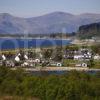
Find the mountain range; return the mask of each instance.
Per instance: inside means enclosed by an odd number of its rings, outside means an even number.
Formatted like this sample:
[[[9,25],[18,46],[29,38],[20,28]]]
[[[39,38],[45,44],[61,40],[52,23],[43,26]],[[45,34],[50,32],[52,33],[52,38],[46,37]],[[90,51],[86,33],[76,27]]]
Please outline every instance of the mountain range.
[[[100,14],[86,13],[78,15],[74,15],[69,13],[61,12],[54,12],[52,13],[51,13],[41,16],[28,18],[16,17],[10,14],[6,13],[0,13],[0,34],[28,34],[26,33],[33,34],[46,34],[59,33],[63,32],[67,33],[76,32],[78,31],[79,26],[93,23],[100,22]]]

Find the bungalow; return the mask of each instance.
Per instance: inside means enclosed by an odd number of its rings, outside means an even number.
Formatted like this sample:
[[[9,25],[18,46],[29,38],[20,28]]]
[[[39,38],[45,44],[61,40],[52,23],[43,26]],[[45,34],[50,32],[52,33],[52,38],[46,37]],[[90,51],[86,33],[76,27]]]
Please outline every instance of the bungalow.
[[[28,56],[26,55],[24,55],[24,57],[27,61],[28,60]]]
[[[6,61],[6,67],[14,67],[15,65],[13,61]]]
[[[98,54],[97,54],[92,58],[95,60],[100,60],[100,55]]]
[[[16,56],[15,59],[16,62],[20,62],[20,60],[19,56]]]
[[[4,55],[2,55],[2,59],[5,60],[6,60],[6,56]]]
[[[82,60],[84,57],[84,55],[74,55],[74,60]]]
[[[17,62],[20,62],[21,58],[22,55],[19,53],[18,53],[15,58],[16,63]],[[24,55],[24,59],[27,60],[28,60],[28,56],[26,55]]]
[[[20,65],[23,67],[29,66],[29,63],[28,62],[24,62],[24,63]]]

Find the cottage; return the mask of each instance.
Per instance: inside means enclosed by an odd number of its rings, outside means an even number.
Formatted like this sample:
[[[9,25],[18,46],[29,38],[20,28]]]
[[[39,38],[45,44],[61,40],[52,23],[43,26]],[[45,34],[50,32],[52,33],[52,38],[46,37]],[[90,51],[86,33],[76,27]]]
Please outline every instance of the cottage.
[[[15,59],[16,62],[20,62],[20,60],[19,56],[16,56]]]
[[[24,63],[20,65],[23,67],[29,66],[28,62],[24,62]]]
[[[28,56],[26,55],[24,55],[24,57],[27,61],[28,60]]]
[[[74,60],[82,60],[84,57],[84,55],[74,55]]]
[[[5,60],[6,60],[6,59],[5,55],[2,55],[2,59]]]
[[[15,65],[13,61],[6,61],[6,67],[14,67]]]
[[[94,60],[100,60],[100,55],[98,54],[97,53],[94,57],[93,56]]]

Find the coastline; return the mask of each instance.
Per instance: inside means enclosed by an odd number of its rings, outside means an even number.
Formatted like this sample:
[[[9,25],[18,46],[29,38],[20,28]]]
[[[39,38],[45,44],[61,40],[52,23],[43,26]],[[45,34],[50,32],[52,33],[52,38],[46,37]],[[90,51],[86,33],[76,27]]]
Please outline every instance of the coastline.
[[[0,37],[0,38],[5,39],[39,39],[43,40],[41,39],[50,40],[73,40],[70,38],[42,38],[36,37],[38,38],[26,37]]]
[[[89,69],[88,67],[84,68],[78,67],[48,67],[40,68],[42,67],[39,67],[35,68],[21,68],[27,72],[31,72],[40,71],[74,71],[72,70],[79,71],[90,71],[88,72],[95,71],[100,72],[100,69],[92,69],[94,68]],[[16,70],[18,68],[11,68],[12,70]]]

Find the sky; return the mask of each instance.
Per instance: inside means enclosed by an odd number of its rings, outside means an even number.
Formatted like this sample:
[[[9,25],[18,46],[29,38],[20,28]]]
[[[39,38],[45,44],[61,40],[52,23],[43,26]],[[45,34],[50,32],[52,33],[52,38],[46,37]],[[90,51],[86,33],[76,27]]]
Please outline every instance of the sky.
[[[15,16],[24,17],[29,17],[38,16],[53,12],[60,11],[74,14],[89,13],[99,13],[100,15],[100,0],[0,0],[0,13],[9,13]]]

